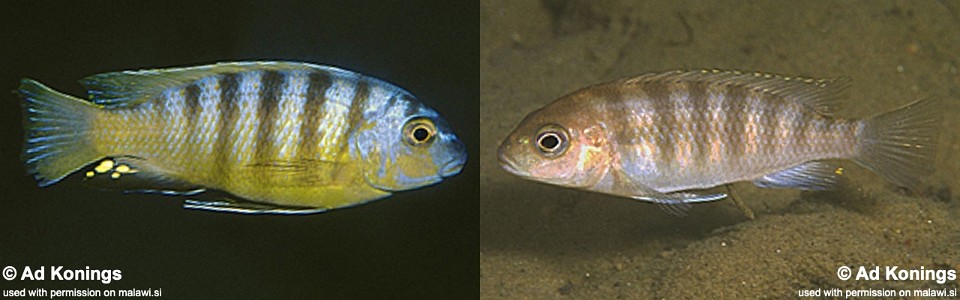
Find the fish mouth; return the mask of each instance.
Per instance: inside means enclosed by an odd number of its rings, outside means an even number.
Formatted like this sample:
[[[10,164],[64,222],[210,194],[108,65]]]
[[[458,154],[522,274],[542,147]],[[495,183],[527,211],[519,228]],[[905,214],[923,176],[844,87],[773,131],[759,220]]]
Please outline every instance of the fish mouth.
[[[442,168],[440,168],[439,174],[441,178],[453,176],[459,174],[463,168],[466,162],[467,158],[466,146],[462,142],[458,140],[454,137],[453,147],[454,147],[456,155],[454,155],[452,159],[445,163]]]
[[[460,173],[463,168],[465,164],[465,160],[461,159],[457,159],[447,163],[441,168],[440,175],[442,177],[450,177]]]
[[[515,167],[515,162],[507,155],[501,150],[498,154],[498,159],[502,168],[508,172],[522,177],[530,177],[526,172],[521,171]]]

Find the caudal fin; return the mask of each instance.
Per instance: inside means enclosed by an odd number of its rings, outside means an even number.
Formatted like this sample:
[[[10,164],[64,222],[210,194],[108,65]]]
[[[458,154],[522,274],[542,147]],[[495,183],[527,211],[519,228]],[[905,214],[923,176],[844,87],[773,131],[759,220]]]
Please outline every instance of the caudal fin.
[[[98,159],[99,156],[86,137],[89,131],[90,121],[99,109],[95,104],[57,92],[33,80],[22,79],[18,92],[23,100],[25,127],[25,144],[23,156],[29,171],[38,179],[40,186],[47,186],[55,183],[76,170]]]
[[[933,171],[940,127],[942,123],[943,115],[941,104],[939,99],[932,97],[913,102],[895,110],[878,115],[863,121],[863,125],[859,135],[859,141],[856,161],[896,184],[905,187],[916,190],[920,188],[921,179]]]

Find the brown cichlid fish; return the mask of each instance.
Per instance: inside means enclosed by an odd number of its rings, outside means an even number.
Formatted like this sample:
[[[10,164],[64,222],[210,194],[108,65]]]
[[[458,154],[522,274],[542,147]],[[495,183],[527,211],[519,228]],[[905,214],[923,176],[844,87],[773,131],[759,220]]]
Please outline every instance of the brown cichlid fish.
[[[234,62],[194,67],[118,72],[93,75],[83,80],[92,101],[87,101],[63,94],[25,78],[18,92],[24,100],[26,135],[24,162],[42,186],[48,186],[91,164],[96,165],[85,172],[85,179],[125,190],[192,196],[209,189],[229,193],[223,199],[188,199],[185,208],[242,213],[303,214],[356,205],[388,196],[394,192],[431,185],[460,172],[466,159],[465,147],[438,113],[422,104],[411,93],[384,81],[334,67],[292,62]]]
[[[842,169],[828,159],[851,159],[898,185],[917,189],[922,178],[931,172],[942,115],[937,98],[919,100],[895,110],[861,120],[832,117],[832,111],[850,81],[846,78],[814,79],[748,72],[711,70],[707,71],[676,71],[646,74],[588,87],[567,95],[528,115],[500,146],[498,155],[503,169],[530,180],[659,203],[679,214],[692,203],[723,199],[728,195],[699,193],[694,191],[740,181],[751,181],[759,187],[825,190],[836,184]]]

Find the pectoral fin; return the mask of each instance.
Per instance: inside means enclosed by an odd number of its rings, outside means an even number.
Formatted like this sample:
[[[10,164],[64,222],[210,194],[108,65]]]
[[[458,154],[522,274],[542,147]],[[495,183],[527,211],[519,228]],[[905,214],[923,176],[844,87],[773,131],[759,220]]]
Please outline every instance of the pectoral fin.
[[[753,181],[756,186],[767,188],[797,188],[805,190],[827,190],[833,188],[841,179],[842,169],[835,165],[823,162],[814,161],[803,164],[758,178]]]
[[[686,216],[688,211],[693,203],[711,202],[726,198],[727,194],[720,193],[710,194],[700,194],[688,192],[662,193],[639,182],[626,173],[619,173],[619,177],[623,179],[629,179],[618,181],[616,186],[617,194],[637,200],[656,203],[664,211],[670,214],[681,217]]]
[[[221,212],[248,214],[310,214],[323,212],[328,209],[323,208],[282,206],[229,198],[222,198],[217,200],[205,200],[189,199],[185,200],[183,207],[187,209],[192,209]]]
[[[316,160],[283,161],[279,160],[245,165],[236,172],[248,172],[261,177],[282,179],[271,183],[276,186],[295,185],[330,185],[335,177],[335,174],[343,165],[335,162]]]
[[[693,203],[700,203],[721,200],[727,197],[727,194],[720,193],[712,194],[698,194],[687,192],[679,192],[677,193],[671,193],[667,194],[659,193],[652,195],[636,196],[632,197],[633,199],[652,202],[656,203],[664,211],[673,215],[682,217],[686,216]]]

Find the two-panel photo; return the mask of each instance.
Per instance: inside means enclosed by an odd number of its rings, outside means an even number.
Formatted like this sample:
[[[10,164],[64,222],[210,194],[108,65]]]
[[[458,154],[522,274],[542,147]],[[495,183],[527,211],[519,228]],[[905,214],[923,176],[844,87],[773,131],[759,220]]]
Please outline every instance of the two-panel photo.
[[[960,297],[960,199],[953,192],[960,184],[960,3],[949,1],[647,1],[625,0],[337,1],[83,1],[10,1],[0,13],[0,88],[8,91],[2,106],[0,197],[0,288],[3,298],[334,299],[948,299]]]

